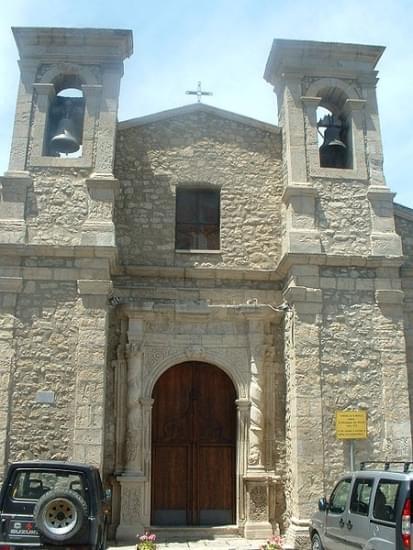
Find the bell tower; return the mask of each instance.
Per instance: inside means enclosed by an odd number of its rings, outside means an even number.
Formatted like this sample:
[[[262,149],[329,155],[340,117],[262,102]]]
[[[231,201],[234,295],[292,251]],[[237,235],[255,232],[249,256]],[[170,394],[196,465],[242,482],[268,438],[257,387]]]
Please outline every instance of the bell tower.
[[[103,466],[103,455],[108,315],[111,286],[111,265],[116,257],[113,211],[117,182],[113,174],[113,165],[119,89],[124,59],[132,54],[132,33],[128,30],[54,28],[14,28],[13,32],[19,52],[20,79],[9,167],[0,181],[0,244],[3,260],[0,269],[0,321],[7,324],[9,329],[2,339],[1,385],[0,396],[4,405],[13,393],[22,396],[22,404],[13,408],[6,405],[1,409],[0,450],[0,470],[8,461],[20,455],[83,461]],[[48,438],[59,442],[60,449],[41,448],[32,443],[22,444],[18,431],[20,410],[35,412],[27,414],[33,419],[42,411],[43,425],[70,426],[67,433]],[[39,335],[46,325],[51,342],[60,343],[52,353]],[[25,358],[29,356],[31,386],[28,390],[23,378]],[[24,327],[24,334],[16,335],[15,325]],[[49,421],[55,412],[64,422]],[[27,341],[32,343],[28,356],[24,349]],[[25,391],[18,391],[19,384],[23,384]]]
[[[21,73],[9,167],[3,179],[3,202],[0,208],[0,242],[28,244],[40,241],[55,244],[114,246],[114,231],[112,219],[113,199],[117,184],[112,174],[120,79],[123,74],[123,60],[132,54],[132,36],[129,30],[55,28],[12,28],[20,56],[19,64]],[[48,195],[59,193],[68,185],[79,185],[79,178],[83,179],[83,189],[87,210],[80,219],[73,215],[73,222],[58,223],[59,228],[43,227],[34,213],[30,195]],[[40,204],[36,204],[36,214],[40,214]]]
[[[377,74],[375,68],[384,50],[381,46],[276,39],[273,43],[264,76],[274,87],[278,101],[280,125],[283,131],[285,174],[284,204],[285,212],[284,253],[351,254],[356,250],[363,255],[401,256],[401,242],[394,229],[393,212],[393,195],[386,185],[383,173],[383,156],[376,94]],[[364,197],[363,208],[371,213],[362,234],[355,235],[351,220],[340,228],[331,225],[332,219],[326,201],[332,206],[354,196],[354,191],[359,198]]]
[[[370,432],[364,450],[361,444],[356,448],[354,464],[374,455],[409,457],[411,449],[410,426],[406,425],[399,431],[394,411],[400,406],[409,411],[409,396],[403,309],[403,292],[399,269],[403,262],[401,240],[395,229],[392,193],[386,184],[383,172],[383,156],[376,94],[377,76],[376,66],[385,48],[378,46],[287,40],[275,40],[266,66],[265,79],[273,85],[277,96],[280,125],[282,129],[284,170],[282,252],[280,266],[285,274],[284,296],[291,309],[285,324],[285,366],[288,381],[286,396],[287,463],[286,500],[290,515],[287,537],[290,547],[299,548],[306,544],[308,524],[318,498],[335,483],[332,473],[351,469],[349,442],[339,440],[335,428],[335,413],[340,410],[368,410]],[[396,374],[401,383],[395,396],[386,388]],[[388,397],[375,409],[374,395],[381,392]],[[376,390],[368,376],[373,373],[380,381]]]

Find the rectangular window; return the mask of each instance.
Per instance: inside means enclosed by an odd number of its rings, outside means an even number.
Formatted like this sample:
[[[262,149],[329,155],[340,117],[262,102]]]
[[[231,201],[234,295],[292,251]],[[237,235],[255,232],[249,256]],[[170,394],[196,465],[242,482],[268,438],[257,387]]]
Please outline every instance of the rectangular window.
[[[85,481],[83,477],[80,473],[72,472],[63,472],[56,470],[47,471],[33,470],[18,470],[12,485],[10,495],[14,499],[21,499],[38,500],[42,495],[51,490],[73,490],[85,498]]]
[[[175,245],[177,250],[219,250],[220,246],[220,195],[219,191],[210,189],[182,189],[177,189],[176,196],[176,222]]]
[[[395,522],[395,513],[399,489],[400,487],[400,482],[396,480],[392,480],[380,479],[376,492],[373,510],[373,515],[375,519],[391,522]]]
[[[373,479],[357,479],[354,485],[351,500],[350,507],[350,511],[357,514],[364,515],[368,515],[371,494],[373,483]]]

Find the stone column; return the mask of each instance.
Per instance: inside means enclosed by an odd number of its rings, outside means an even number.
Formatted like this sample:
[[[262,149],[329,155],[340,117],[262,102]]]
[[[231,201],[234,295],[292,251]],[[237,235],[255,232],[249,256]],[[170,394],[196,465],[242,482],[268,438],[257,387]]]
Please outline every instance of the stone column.
[[[10,404],[12,385],[12,375],[15,358],[15,352],[13,342],[15,323],[15,309],[17,297],[23,286],[21,277],[0,277],[0,484],[3,478],[4,472],[8,462],[8,451],[7,444],[11,409]]]
[[[30,60],[20,60],[19,63],[21,74],[21,78],[19,86],[11,151],[8,171],[6,175],[21,174],[27,169],[26,165],[27,161],[28,146],[30,131],[32,106],[33,92],[32,83],[34,82],[37,69],[37,62]]]
[[[135,473],[127,472],[117,478],[121,487],[121,499],[120,522],[117,530],[116,537],[116,541],[128,541],[135,540],[137,534],[141,533],[150,526],[151,500],[151,485],[150,481],[151,451],[151,411],[153,404],[153,399],[149,398],[145,399],[143,398],[139,400],[142,408],[142,417],[144,426],[142,442],[142,452],[144,471]]]
[[[120,521],[116,536],[117,540],[134,540],[137,534],[150,524],[150,468],[151,430],[150,432],[152,399],[144,399],[142,395],[143,369],[143,353],[144,323],[143,319],[136,317],[130,317],[128,329],[128,343],[126,347],[128,361],[127,376],[127,393],[126,442],[125,464],[122,474],[117,477],[121,487],[121,498]]]
[[[287,408],[286,412],[287,436],[287,453],[288,475],[286,486],[287,507],[291,512],[290,524],[287,533],[287,541],[295,548],[305,547],[308,542],[308,527],[309,519],[314,510],[314,504],[323,490],[323,476],[322,409],[320,375],[320,338],[319,319],[322,309],[322,295],[321,290],[299,286],[291,286],[285,293],[285,298],[292,308],[292,312],[288,314],[286,325],[285,346],[287,386]]]
[[[44,156],[45,141],[47,130],[47,123],[49,107],[55,97],[56,91],[54,85],[51,83],[34,83],[33,86],[37,95],[37,100],[34,104],[34,117],[32,129],[32,147],[30,153],[31,160],[40,158]]]
[[[236,399],[238,425],[237,444],[237,494],[238,500],[237,504],[238,516],[240,524],[245,523],[246,517],[246,495],[243,480],[247,472],[248,462],[248,437],[250,410],[251,404],[250,399]]]
[[[269,478],[266,472],[264,461],[265,453],[265,441],[264,437],[265,425],[265,394],[264,385],[265,331],[265,323],[261,320],[249,320],[250,362],[250,399],[251,403],[250,412],[249,437],[248,468],[244,480],[247,498],[246,507],[246,521],[244,529],[245,538],[258,539],[272,536],[272,526],[269,520],[269,505],[270,501],[269,488]]]
[[[284,154],[284,158],[287,165],[286,184],[291,185],[304,184],[308,180],[306,159],[305,152],[305,132],[303,111],[300,102],[300,98],[302,94],[302,84],[300,75],[284,74],[278,83],[277,90],[278,103],[282,107],[280,111],[280,125],[283,130]]]
[[[106,63],[102,64],[102,83],[103,87],[102,94],[102,102],[100,106],[99,125],[99,129],[97,137],[95,167],[95,171],[98,176],[105,175],[111,176],[113,172],[113,168],[115,147],[115,140],[117,121],[117,115],[119,95],[120,81],[123,74],[123,62],[118,63]]]
[[[75,403],[75,419],[73,449],[73,459],[82,462],[95,464],[102,469],[103,464],[105,389],[107,342],[107,323],[108,295],[111,289],[111,281],[78,280],[78,293],[82,296],[83,312],[79,324],[79,337],[76,358],[77,369]]]
[[[113,363],[115,374],[114,388],[115,396],[114,402],[116,418],[115,435],[115,475],[121,474],[124,470],[126,458],[125,453],[127,422],[127,397],[128,393],[127,376],[127,359],[125,353],[124,345],[119,345],[117,352],[118,358]]]
[[[112,97],[113,93],[119,93],[119,83],[108,82],[106,77],[104,85],[83,85],[82,90],[85,95],[86,104],[83,143],[84,155],[92,159],[95,141],[97,140],[95,166],[94,173],[86,181],[89,194],[88,209],[88,216],[82,227],[81,244],[87,245],[110,246],[115,246],[115,231],[113,221],[113,211],[115,196],[118,190],[118,182],[113,176],[112,169],[113,153],[110,148],[114,146],[113,137],[115,131],[114,120],[116,120],[116,114],[112,109],[117,107],[117,97]],[[110,115],[103,109],[109,109],[108,105],[111,105]],[[97,132],[96,122],[99,118],[99,132]],[[115,79],[120,78],[119,73]]]

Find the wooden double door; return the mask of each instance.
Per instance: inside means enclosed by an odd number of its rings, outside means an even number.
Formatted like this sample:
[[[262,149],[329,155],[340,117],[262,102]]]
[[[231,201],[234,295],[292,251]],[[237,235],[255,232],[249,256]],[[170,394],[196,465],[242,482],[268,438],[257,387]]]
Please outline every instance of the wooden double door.
[[[154,402],[152,420],[152,525],[221,525],[234,523],[235,509],[236,397],[234,386],[228,376],[215,366],[197,362],[188,362],[172,367],[162,375],[156,384],[153,393]]]

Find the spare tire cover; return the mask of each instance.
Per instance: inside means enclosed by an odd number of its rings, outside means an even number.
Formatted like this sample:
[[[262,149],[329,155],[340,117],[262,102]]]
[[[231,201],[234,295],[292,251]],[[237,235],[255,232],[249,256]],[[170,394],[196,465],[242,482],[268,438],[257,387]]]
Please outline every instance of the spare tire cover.
[[[50,490],[41,497],[35,505],[33,513],[35,525],[37,529],[44,539],[53,542],[68,542],[73,539],[86,526],[88,515],[87,503],[77,492],[69,490]]]

